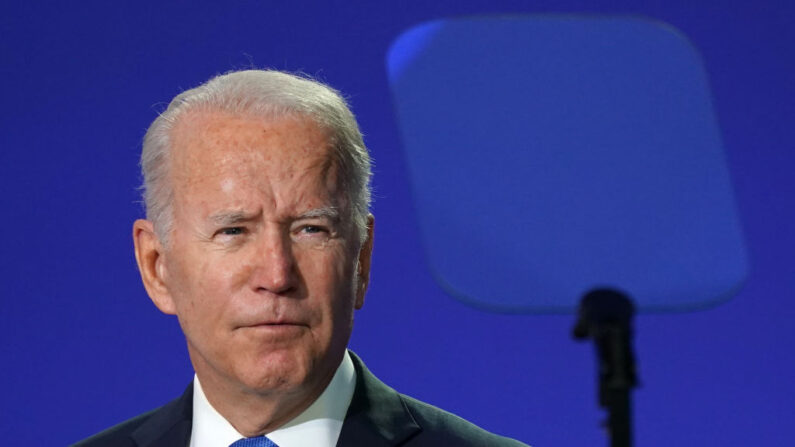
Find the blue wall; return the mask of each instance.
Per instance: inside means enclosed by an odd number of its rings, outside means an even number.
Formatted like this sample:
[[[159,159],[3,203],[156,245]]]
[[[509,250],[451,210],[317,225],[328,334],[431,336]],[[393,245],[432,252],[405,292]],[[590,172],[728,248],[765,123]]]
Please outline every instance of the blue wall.
[[[480,313],[445,296],[425,270],[383,62],[390,42],[405,28],[433,18],[484,13],[538,13],[637,14],[662,20],[682,30],[702,53],[710,79],[749,250],[751,276],[739,296],[716,308],[689,314],[642,316],[637,319],[637,348],[643,386],[636,394],[637,445],[787,445],[795,412],[795,356],[791,355],[795,314],[795,233],[792,229],[795,155],[795,83],[792,74],[795,64],[795,4],[788,2],[723,2],[719,7],[681,2],[472,0],[423,2],[319,2],[315,5],[255,1],[215,2],[28,2],[4,5],[0,20],[0,114],[0,186],[2,190],[0,269],[2,273],[0,438],[8,445],[33,444],[64,445],[173,398],[187,385],[192,373],[177,322],[156,312],[140,285],[131,249],[131,221],[139,216],[137,157],[142,133],[164,101],[216,73],[252,65],[306,71],[348,93],[374,156],[377,225],[373,283],[364,309],[358,313],[352,345],[378,376],[399,390],[458,413],[491,430],[541,446],[603,445],[595,399],[593,353],[589,346],[575,343],[568,337],[574,316],[510,316]]]

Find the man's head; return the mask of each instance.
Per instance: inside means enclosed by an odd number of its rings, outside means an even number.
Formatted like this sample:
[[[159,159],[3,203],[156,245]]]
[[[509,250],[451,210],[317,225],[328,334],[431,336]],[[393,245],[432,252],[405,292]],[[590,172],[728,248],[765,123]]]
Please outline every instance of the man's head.
[[[218,76],[195,88],[185,91],[174,98],[163,113],[151,124],[144,138],[141,160],[141,166],[144,182],[142,188],[147,217],[154,224],[156,233],[163,242],[167,243],[173,222],[172,208],[173,187],[170,179],[172,129],[187,112],[205,110],[224,111],[234,114],[271,118],[283,116],[306,116],[328,131],[350,200],[355,221],[360,231],[360,237],[364,237],[371,196],[369,184],[371,173],[369,156],[354,116],[339,93],[330,87],[312,80],[287,73],[270,70],[245,70]]]
[[[148,220],[135,221],[136,256],[147,292],[161,311],[177,315],[187,340],[190,356],[202,384],[216,393],[208,398],[245,393],[284,399],[298,408],[320,392],[341,360],[352,329],[353,311],[362,306],[368,278],[372,237],[372,216],[367,213],[369,160],[355,122],[342,99],[332,90],[317,83],[278,72],[247,71],[224,75],[178,96],[148,130],[142,159]]]

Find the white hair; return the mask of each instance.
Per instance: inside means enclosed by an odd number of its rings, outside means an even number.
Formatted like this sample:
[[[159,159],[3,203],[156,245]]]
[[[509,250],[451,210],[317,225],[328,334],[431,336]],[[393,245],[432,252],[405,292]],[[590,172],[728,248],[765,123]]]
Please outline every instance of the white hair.
[[[148,129],[144,138],[140,163],[143,177],[142,189],[147,218],[152,221],[158,238],[166,244],[173,227],[173,186],[169,177],[171,133],[180,116],[189,111],[217,111],[269,118],[295,115],[308,117],[330,132],[343,187],[347,191],[353,219],[361,243],[366,237],[366,227],[371,197],[370,189],[371,161],[356,120],[340,93],[326,85],[306,77],[273,70],[245,70],[232,72],[217,76],[197,87],[183,92],[172,100],[165,111],[156,118]]]

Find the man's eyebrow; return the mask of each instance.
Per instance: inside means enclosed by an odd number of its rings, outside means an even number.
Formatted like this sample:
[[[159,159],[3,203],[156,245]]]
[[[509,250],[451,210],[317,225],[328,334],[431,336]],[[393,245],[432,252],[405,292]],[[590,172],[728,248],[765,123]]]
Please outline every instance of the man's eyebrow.
[[[336,207],[328,206],[330,207],[324,207],[312,209],[304,212],[297,216],[295,220],[305,219],[322,218],[326,218],[333,221],[338,221],[340,218],[340,213]]]
[[[222,211],[210,215],[208,219],[218,225],[233,225],[254,220],[258,216],[255,214],[247,213],[243,211],[230,210],[228,211]]]
[[[244,211],[236,210],[226,210],[211,214],[207,219],[217,225],[224,226],[228,226],[253,221],[260,217],[260,213],[248,213]],[[340,213],[336,207],[330,206],[312,209],[304,212],[294,218],[294,220],[325,218],[334,221],[340,221]]]

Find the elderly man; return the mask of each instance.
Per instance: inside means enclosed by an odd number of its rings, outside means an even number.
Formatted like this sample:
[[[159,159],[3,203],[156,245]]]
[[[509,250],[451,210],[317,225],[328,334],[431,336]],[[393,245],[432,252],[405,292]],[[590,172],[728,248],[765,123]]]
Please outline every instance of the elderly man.
[[[147,130],[141,159],[147,219],[133,223],[135,252],[143,283],[154,304],[164,313],[177,316],[185,337],[196,377],[180,398],[83,441],[78,446],[280,446],[517,446],[523,444],[488,433],[455,416],[395,392],[375,378],[347,348],[355,309],[362,308],[369,277],[374,218],[369,212],[370,161],[355,119],[342,98],[332,89],[314,81],[279,72],[250,70],[222,75],[177,96]]]

